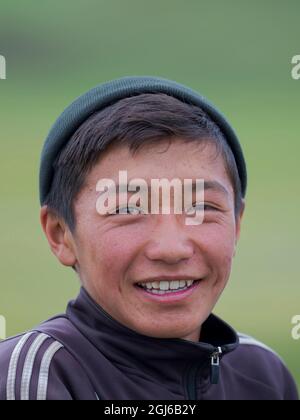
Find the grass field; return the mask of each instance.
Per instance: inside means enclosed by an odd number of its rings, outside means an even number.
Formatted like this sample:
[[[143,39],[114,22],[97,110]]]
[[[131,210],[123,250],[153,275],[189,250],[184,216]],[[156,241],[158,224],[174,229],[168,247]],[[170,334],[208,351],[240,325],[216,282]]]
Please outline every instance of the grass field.
[[[76,295],[80,284],[72,271],[60,266],[50,252],[39,225],[38,178],[39,156],[44,138],[55,119],[66,105],[77,96],[96,84],[125,75],[160,75],[188,85],[204,94],[224,112],[238,132],[248,164],[249,180],[246,210],[239,247],[230,283],[215,311],[240,331],[253,335],[275,349],[283,357],[300,386],[300,342],[291,339],[292,317],[300,313],[299,224],[300,196],[299,182],[300,124],[300,82],[291,79],[291,57],[300,53],[299,2],[292,0],[285,2],[267,0],[263,2],[214,1],[210,2],[169,0],[149,2],[133,0],[91,1],[28,1],[23,3],[4,0],[0,7],[0,53],[7,59],[7,81],[0,80],[0,200],[1,222],[0,249],[0,313],[6,317],[8,335],[16,334],[63,310],[68,300]]]

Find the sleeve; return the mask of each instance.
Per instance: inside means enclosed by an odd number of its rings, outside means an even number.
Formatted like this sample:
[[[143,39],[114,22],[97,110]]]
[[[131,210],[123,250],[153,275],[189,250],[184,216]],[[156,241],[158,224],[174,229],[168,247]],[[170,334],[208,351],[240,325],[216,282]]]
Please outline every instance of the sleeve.
[[[29,332],[29,333],[4,341],[0,343],[0,400],[96,400],[96,395],[88,378],[81,366],[74,358],[64,347],[63,345],[46,334],[35,332]]]

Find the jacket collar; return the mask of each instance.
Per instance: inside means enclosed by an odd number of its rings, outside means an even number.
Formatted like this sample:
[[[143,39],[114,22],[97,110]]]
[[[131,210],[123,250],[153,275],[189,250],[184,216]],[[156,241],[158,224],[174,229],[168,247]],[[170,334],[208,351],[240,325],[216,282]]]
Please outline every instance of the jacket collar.
[[[123,325],[114,319],[90,297],[86,290],[82,288],[77,299],[69,303],[67,310],[67,315],[70,320],[89,341],[112,363],[123,370],[136,370],[141,374],[145,374],[158,380],[171,381],[177,381],[184,372],[187,366],[199,367],[210,363],[212,354],[220,347],[223,355],[232,351],[238,346],[239,340],[236,332],[227,324],[212,313],[202,326],[201,335],[201,341],[195,342],[182,339],[156,338],[142,335]]]

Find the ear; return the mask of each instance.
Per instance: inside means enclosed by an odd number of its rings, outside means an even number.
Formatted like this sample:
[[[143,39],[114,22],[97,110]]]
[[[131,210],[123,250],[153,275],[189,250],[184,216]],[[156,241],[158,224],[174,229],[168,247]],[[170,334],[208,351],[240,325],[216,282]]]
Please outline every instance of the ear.
[[[245,204],[245,199],[242,199],[241,207],[240,212],[236,219],[236,233],[235,237],[236,237],[235,242],[234,257],[236,253],[236,247],[240,237],[241,229],[241,224],[244,213],[246,202]]]
[[[77,262],[75,250],[75,245],[73,237],[66,223],[53,212],[49,210],[47,206],[42,206],[40,213],[40,219],[42,227],[47,239],[51,249],[54,254],[63,265],[68,266],[74,266]]]

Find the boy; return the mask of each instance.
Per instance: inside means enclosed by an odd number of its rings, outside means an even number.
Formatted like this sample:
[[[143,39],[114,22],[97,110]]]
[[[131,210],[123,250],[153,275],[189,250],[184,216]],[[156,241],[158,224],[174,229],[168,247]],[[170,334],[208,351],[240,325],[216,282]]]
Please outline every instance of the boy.
[[[172,81],[150,77],[127,77],[98,86],[79,98],[64,111],[51,130],[43,148],[40,170],[41,223],[52,251],[62,264],[74,269],[83,286],[77,299],[69,303],[66,313],[49,320],[25,334],[0,343],[0,399],[15,400],[98,400],[123,400],[297,399],[297,391],[292,377],[278,356],[264,345],[247,336],[239,335],[226,323],[211,313],[228,281],[243,216],[247,181],[245,161],[238,139],[226,119],[201,96],[189,89]],[[153,179],[177,183],[178,189],[163,190],[162,201],[169,198],[169,204],[161,206],[160,192],[151,188]],[[138,199],[132,186],[120,184],[120,173],[140,185]],[[190,179],[192,188],[184,189]]]

